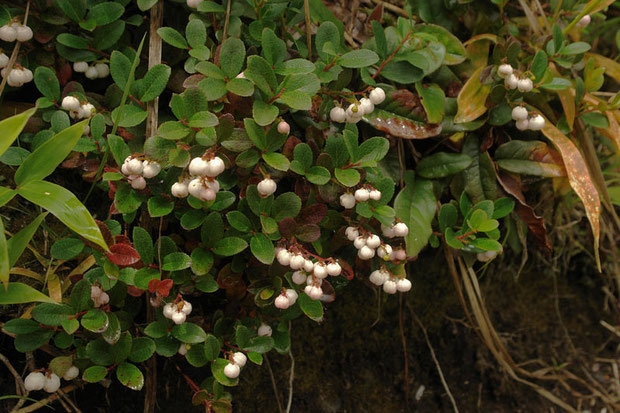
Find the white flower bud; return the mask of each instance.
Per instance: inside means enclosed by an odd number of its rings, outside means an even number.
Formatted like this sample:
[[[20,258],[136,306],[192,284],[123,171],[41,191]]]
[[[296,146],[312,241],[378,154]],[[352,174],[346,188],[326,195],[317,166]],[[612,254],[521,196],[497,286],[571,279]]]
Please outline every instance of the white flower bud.
[[[360,98],[360,106],[364,114],[364,115],[368,115],[374,111],[374,105],[370,99],[366,98],[362,98],[361,100]]]
[[[264,197],[268,196],[272,194],[276,191],[277,187],[277,185],[275,181],[269,178],[266,178],[257,184],[257,189],[260,195]]]
[[[0,27],[0,40],[7,42],[13,42],[16,40],[17,36],[17,31],[12,27],[7,25],[3,25],[5,26]]]
[[[515,89],[518,87],[518,83],[519,81],[516,75],[512,74],[505,78],[505,87],[509,89]]]
[[[523,119],[525,120],[520,120],[516,121],[516,125],[517,129],[522,131],[530,129],[529,128],[529,120],[527,119]]]
[[[354,208],[356,203],[356,199],[354,195],[352,194],[347,192],[347,193],[341,195],[340,198],[340,204],[346,209],[350,209]]]
[[[328,275],[333,276],[337,276],[341,274],[342,270],[342,268],[339,263],[335,262],[331,262],[326,267]]]
[[[503,64],[498,67],[498,71],[497,72],[500,77],[505,78],[513,74],[513,69],[511,65],[509,64]]]
[[[97,77],[100,78],[104,78],[108,76],[110,72],[110,70],[108,65],[104,63],[97,63],[94,67],[97,72]]]
[[[209,163],[205,160],[200,157],[197,157],[192,159],[190,163],[188,168],[190,175],[195,176],[206,176],[209,169]]]
[[[88,63],[82,61],[80,62],[74,62],[73,65],[73,70],[76,72],[80,73],[84,73],[88,70],[89,66]]]
[[[363,202],[367,201],[370,197],[370,191],[364,188],[360,188],[355,191],[355,195],[354,196],[356,201],[359,202]]]
[[[281,294],[275,299],[274,304],[276,308],[281,309],[286,309],[290,306],[290,302],[287,296]]]
[[[529,119],[529,129],[534,131],[541,130],[544,128],[545,124],[545,119],[539,114],[538,114]]]
[[[290,132],[290,126],[286,121],[282,121],[278,123],[277,130],[280,134],[283,134],[288,135]]]
[[[278,261],[281,265],[286,266],[290,265],[291,257],[291,255],[289,251],[285,249],[281,249],[283,250],[279,251],[276,257]]]
[[[360,259],[364,260],[368,260],[374,257],[375,253],[375,250],[368,247],[368,246],[364,246],[358,250],[358,255]]]
[[[519,91],[524,93],[529,92],[533,89],[533,83],[531,79],[527,78],[523,78],[518,81],[517,86],[517,87]]]
[[[306,273],[302,271],[295,271],[292,275],[292,281],[297,285],[301,285],[305,283],[306,283],[307,277]]]
[[[76,378],[79,374],[79,369],[75,366],[71,366],[65,373],[63,376],[63,379],[67,381],[70,381]]]
[[[383,285],[383,290],[388,294],[395,294],[397,291],[397,285],[395,281],[391,280],[387,280]]]
[[[181,311],[175,310],[171,318],[174,323],[178,325],[182,324],[185,322],[186,318],[186,314],[185,314]]]
[[[185,182],[177,182],[172,185],[171,190],[172,195],[178,198],[183,198],[187,197],[189,193],[188,190],[188,183],[184,181]]]
[[[346,113],[344,109],[340,107],[335,107],[331,109],[330,114],[330,119],[334,122],[341,123],[345,122],[346,118]]]
[[[206,174],[207,176],[212,177],[216,177],[222,173],[225,169],[225,165],[224,161],[220,158],[216,156],[214,158],[208,161],[208,168]]]
[[[370,274],[369,281],[375,285],[380,286],[384,284],[388,279],[389,278],[389,274],[387,271],[383,270],[375,270]]]
[[[271,336],[272,334],[272,328],[268,325],[264,323],[258,328],[258,336]]]
[[[72,96],[67,96],[63,98],[62,103],[62,108],[66,109],[67,110],[72,110],[76,111],[79,110],[80,106],[80,102],[76,97]]]
[[[379,237],[375,234],[373,234],[366,238],[366,246],[368,246],[370,248],[375,249],[379,247],[381,243],[381,241]]]
[[[92,80],[98,78],[99,76],[97,69],[93,66],[89,66],[85,73],[85,77]]]
[[[158,162],[154,161],[145,160],[144,162],[143,160],[143,167],[142,176],[145,178],[149,179],[154,177],[158,175],[161,170],[161,166]]]
[[[374,189],[370,191],[369,195],[370,199],[371,199],[375,201],[379,201],[381,198],[382,193],[378,190]]]
[[[235,364],[230,363],[226,365],[224,369],[224,373],[228,378],[233,379],[237,378],[239,376],[240,372],[240,367],[236,364]],[[190,0],[188,0],[189,3]]]
[[[351,226],[346,228],[345,233],[346,237],[351,241],[353,241],[359,236],[359,232],[357,228]]]
[[[384,90],[381,88],[377,87],[371,91],[369,95],[369,99],[374,105],[378,105],[382,103],[385,99],[386,96]]]
[[[244,367],[247,361],[247,357],[244,353],[240,352],[235,352],[232,357],[235,364],[242,368]]]
[[[523,120],[528,118],[528,112],[526,108],[522,106],[517,106],[513,108],[512,113],[512,119],[517,121],[519,120]]]

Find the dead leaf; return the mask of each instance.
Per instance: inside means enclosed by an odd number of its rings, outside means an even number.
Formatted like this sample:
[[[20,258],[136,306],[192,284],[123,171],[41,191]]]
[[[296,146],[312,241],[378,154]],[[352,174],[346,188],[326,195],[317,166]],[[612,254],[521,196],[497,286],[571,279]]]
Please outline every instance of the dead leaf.
[[[561,132],[547,119],[542,132],[554,145],[561,155],[566,169],[570,185],[582,201],[584,205],[586,213],[592,228],[594,239],[594,250],[598,268],[600,272],[599,244],[600,232],[600,200],[598,192],[593,182],[584,159],[575,144]]]
[[[441,133],[443,127],[439,124],[428,124],[420,122],[398,115],[378,109],[376,109],[369,115],[364,117],[363,119],[377,129],[396,137],[407,139],[424,139],[437,136]]]
[[[491,89],[491,85],[481,85],[480,76],[485,68],[483,65],[477,69],[467,81],[461,90],[457,98],[458,110],[456,115],[454,118],[454,123],[463,123],[472,121],[484,114],[487,110],[485,103]]]

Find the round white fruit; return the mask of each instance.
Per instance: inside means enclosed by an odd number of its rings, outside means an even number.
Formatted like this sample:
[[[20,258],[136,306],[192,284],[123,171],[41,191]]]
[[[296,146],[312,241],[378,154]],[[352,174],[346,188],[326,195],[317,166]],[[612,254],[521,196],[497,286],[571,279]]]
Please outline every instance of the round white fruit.
[[[171,318],[174,323],[178,325],[182,324],[185,322],[186,318],[186,314],[185,314],[181,311],[175,310],[173,313]]]
[[[296,254],[291,257],[290,262],[290,268],[294,270],[299,270],[303,268],[306,261],[304,257],[300,255]]]
[[[244,367],[247,361],[247,357],[244,353],[240,352],[235,352],[232,357],[234,362],[234,364],[238,365],[240,368]]]
[[[272,328],[268,325],[264,323],[258,328],[258,336],[271,336],[272,334]]]
[[[517,121],[519,120],[523,120],[528,118],[528,112],[526,108],[522,106],[517,106],[513,108],[512,113],[512,119]]]
[[[511,65],[507,64],[503,64],[499,66],[498,71],[498,75],[503,78],[506,78],[512,74],[513,74],[513,69]]]
[[[355,191],[355,195],[354,196],[356,201],[359,202],[363,202],[367,201],[370,197],[370,192],[369,190],[364,188],[360,188]]]
[[[378,105],[382,103],[385,99],[386,95],[383,89],[378,87],[372,90],[369,95],[369,99],[374,105]]]
[[[379,237],[375,234],[371,234],[366,240],[366,246],[368,246],[370,248],[375,249],[379,247],[381,243],[381,241]]]
[[[527,119],[522,120],[516,121],[516,125],[517,129],[522,131],[530,129],[529,128],[529,120]]]
[[[346,209],[350,209],[354,208],[356,203],[356,199],[354,195],[352,194],[347,192],[347,193],[341,195],[340,198],[340,204]]]
[[[505,86],[510,89],[515,89],[518,87],[518,83],[519,81],[515,74],[512,74],[505,78]]]
[[[203,187],[198,198],[202,200],[203,201],[212,201],[216,199],[217,193],[212,189],[207,187]]]
[[[394,225],[394,232],[395,236],[400,237],[404,237],[408,234],[409,230],[406,224],[402,222],[399,222]]]
[[[290,305],[294,305],[297,300],[298,296],[297,292],[293,289],[286,289],[285,293],[287,298],[289,299]]]
[[[531,79],[527,78],[523,78],[523,79],[518,80],[517,87],[519,91],[524,93],[529,92],[533,89],[533,83]]]
[[[386,261],[388,261],[391,259],[392,253],[393,250],[391,246],[387,244],[383,244],[378,247],[376,252],[378,257]]]
[[[27,26],[23,25],[21,25],[17,27],[16,32],[16,40],[20,42],[25,42],[31,40],[33,36],[33,32],[31,28]]]
[[[372,113],[374,110],[374,105],[370,99],[366,98],[362,98],[361,100],[360,98],[360,106],[362,110],[365,115]]]
[[[314,265],[313,272],[314,276],[318,279],[323,279],[327,277],[327,269],[325,264],[321,263],[316,263],[318,264]]]
[[[342,268],[340,264],[336,262],[330,262],[326,267],[326,268],[328,275],[333,276],[337,276],[341,274],[342,270]]]
[[[197,198],[200,198],[202,193],[203,189],[205,189],[201,178],[195,178],[188,183],[188,190],[189,194]]]
[[[222,173],[225,169],[225,165],[224,161],[220,158],[216,156],[215,157],[208,161],[208,163],[207,176],[212,177],[216,177]]]
[[[297,271],[293,272],[292,277],[291,277],[294,284],[301,285],[305,283],[306,283],[307,277],[306,273],[302,271]]]
[[[0,40],[2,40],[6,42],[12,42],[16,40],[17,36],[17,31],[12,27],[7,25],[3,25],[5,26],[0,27]]]
[[[264,179],[258,183],[257,188],[259,194],[265,197],[270,195],[274,193],[277,189],[277,185],[275,181],[269,178]]]
[[[71,366],[65,373],[63,376],[63,379],[67,381],[70,381],[76,378],[79,374],[79,369],[75,366]]]
[[[539,114],[538,114],[529,119],[529,129],[532,130],[541,130],[544,128],[545,124],[545,119]]]
[[[589,15],[585,15],[578,21],[576,25],[577,27],[582,29],[586,27],[590,24],[591,20],[591,16]]]
[[[47,392],[49,393],[53,393],[57,391],[60,387],[60,379],[55,373],[51,373],[45,377],[45,381],[43,389]]]
[[[183,306],[181,310],[185,315],[189,315],[192,311],[192,304],[188,301],[183,301]]]
[[[165,318],[171,319],[176,310],[174,304],[170,303],[166,304],[165,304],[163,308],[163,314]]]
[[[159,163],[155,161],[152,161],[147,160],[143,161],[143,168],[142,175],[143,177],[148,179],[152,178],[156,176],[160,173],[161,169],[161,167]]]
[[[282,250],[278,252],[277,257],[276,255],[278,261],[281,265],[286,266],[290,265],[291,257],[291,255],[289,251],[285,249],[282,249]]]
[[[378,286],[380,286],[384,284],[387,280],[389,276],[389,275],[386,271],[382,270],[375,270],[370,274],[369,281],[374,284]]]
[[[27,375],[24,381],[24,386],[27,391],[34,391],[43,389],[46,382],[46,379],[43,373],[39,372],[32,372]]]
[[[310,286],[310,288],[308,292],[307,293],[310,298],[314,300],[318,300],[322,297],[323,293],[322,289],[320,286],[314,285],[315,286]]]
[[[132,179],[130,179],[131,186],[132,188],[137,190],[141,190],[145,189],[147,184],[145,179],[141,176],[136,176]]]
[[[308,273],[312,273],[314,269],[315,265],[310,259],[306,259],[302,268],[303,268],[304,271]]]
[[[84,73],[88,70],[89,66],[87,62],[79,61],[81,62],[74,62],[73,65],[73,70],[76,72],[80,73]]]
[[[383,285],[383,290],[388,294],[395,294],[397,291],[397,285],[395,281],[391,280],[387,280]]]
[[[0,53],[0,68],[3,68],[7,66],[10,59],[6,54],[2,53]]]
[[[228,378],[233,379],[237,378],[239,376],[240,372],[240,367],[236,364],[235,364],[230,363],[226,365],[224,369],[224,373]]]
[[[399,279],[396,283],[397,290],[400,292],[407,292],[411,289],[412,285],[412,284],[410,280],[406,278],[401,278],[403,279]]]
[[[381,192],[378,190],[374,189],[372,190],[371,190],[369,195],[371,200],[378,201],[381,199]]]
[[[335,107],[331,109],[330,114],[330,119],[334,122],[341,123],[345,122],[346,118],[346,113],[344,109],[340,107]]]
[[[188,186],[186,182],[177,182],[172,185],[171,190],[172,195],[178,198],[183,198],[187,197],[189,193],[188,190]]]
[[[282,121],[278,123],[277,130],[280,134],[283,134],[288,135],[290,132],[290,126],[286,121]]]
[[[67,96],[63,98],[62,103],[62,107],[67,110],[78,110],[80,107],[80,102],[76,97],[72,96]]]
[[[363,260],[368,260],[374,257],[375,253],[375,250],[370,248],[367,246],[363,246],[363,247],[359,249],[358,254],[359,258]]]
[[[360,249],[366,245],[367,238],[363,236],[359,236],[353,241],[353,245],[358,249]]]
[[[97,69],[93,66],[89,66],[85,73],[85,77],[92,80],[98,78],[99,76]]]
[[[200,157],[197,157],[192,159],[189,165],[189,171],[190,175],[197,176],[206,176],[209,169],[208,161],[205,160]]]
[[[274,303],[275,307],[279,309],[286,309],[290,306],[290,302],[287,296],[285,295],[280,295],[275,299]]]
[[[178,354],[185,356],[187,353],[188,349],[185,343],[181,343],[178,349]]]
[[[97,63],[94,67],[97,72],[97,76],[100,78],[104,78],[108,76],[110,72],[109,66],[107,64],[103,63]]]

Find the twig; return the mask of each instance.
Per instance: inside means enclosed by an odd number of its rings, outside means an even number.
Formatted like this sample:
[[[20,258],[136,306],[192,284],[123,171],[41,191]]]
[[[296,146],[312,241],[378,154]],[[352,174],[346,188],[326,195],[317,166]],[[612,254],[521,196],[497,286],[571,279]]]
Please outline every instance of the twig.
[[[11,71],[17,59],[17,57],[21,45],[21,41],[16,41],[10,58],[8,63],[6,67],[6,76],[3,77],[0,86],[0,97],[3,92],[7,82],[9,74]],[[28,0],[24,16],[23,24],[26,25],[28,18],[30,6],[30,0]]]
[[[403,17],[410,17],[408,13],[403,9],[402,8],[390,3],[386,2],[382,0],[372,0],[372,3],[374,3],[378,5],[382,5],[384,8],[389,10]],[[415,16],[412,17],[415,19]]]
[[[405,382],[404,386],[405,400],[405,411],[409,410],[409,371],[407,351],[407,347],[406,338],[404,332],[403,305],[403,294],[401,294],[399,298],[399,329],[401,341],[403,348],[403,354],[405,366]]]
[[[16,384],[18,388],[18,392],[22,394],[27,394],[24,383],[22,379],[20,374],[16,371],[10,362],[4,355],[0,353],[0,359],[15,378]]]
[[[437,359],[433,348],[431,344],[426,330],[424,326],[415,313],[409,304],[408,307],[413,319],[414,319],[421,329],[424,335],[426,343],[428,347],[444,388],[447,393],[452,405],[454,412],[457,413],[459,412],[457,405],[443,374],[441,367]]]
[[[409,38],[411,36],[412,32],[411,31],[407,33],[407,34],[402,40],[400,43],[394,50],[381,64],[377,70],[371,77],[374,80],[381,72],[387,64],[391,61],[406,42]]]
[[[48,397],[44,399],[25,407],[18,410],[14,413],[27,413],[35,411],[46,406],[59,398],[59,394],[53,394]],[[62,388],[62,392],[68,393],[76,389],[78,387],[74,384],[72,384]]]
[[[270,377],[272,383],[273,389],[275,395],[279,413],[283,413],[280,396],[278,390],[272,368],[271,368],[269,360],[266,354],[263,355],[263,356],[269,371]]]
[[[294,374],[294,370],[295,364],[291,349],[289,347],[289,351],[288,353],[291,360],[291,363],[289,379],[289,395],[287,404],[286,409],[286,413],[290,413],[291,405],[292,407],[293,392]],[[291,322],[289,319],[289,333],[290,335],[291,327]]]
[[[230,12],[232,0],[227,0],[226,12],[225,19],[225,24],[223,30],[222,38],[222,42],[226,40],[228,32],[230,13]]]
[[[77,407],[66,393],[61,389],[60,388],[57,392],[62,396],[69,405],[73,408],[76,413],[81,413],[81,410]]]
[[[311,26],[310,15],[309,0],[304,0],[304,8],[305,20],[306,32],[307,44],[308,54],[308,58],[310,61],[312,56],[311,39]]]
[[[163,0],[159,0],[156,5],[151,8],[150,15],[149,53],[149,69],[156,65],[161,63],[162,45],[162,40],[156,31],[161,27],[163,19]],[[147,138],[151,136],[156,132],[158,125],[158,111],[159,97],[158,97],[147,103],[148,117],[146,127],[146,136]]]

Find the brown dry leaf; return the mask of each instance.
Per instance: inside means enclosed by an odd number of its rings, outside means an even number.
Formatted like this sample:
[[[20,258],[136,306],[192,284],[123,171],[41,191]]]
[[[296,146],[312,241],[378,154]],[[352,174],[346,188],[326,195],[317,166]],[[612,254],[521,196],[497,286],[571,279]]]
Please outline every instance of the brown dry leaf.
[[[378,109],[377,109],[363,119],[377,129],[396,137],[407,139],[424,139],[437,136],[441,133],[442,129],[441,124],[429,124],[418,122],[408,118]]]
[[[487,110],[485,103],[491,89],[491,85],[481,85],[480,76],[485,67],[483,66],[477,69],[467,81],[461,90],[457,98],[458,110],[456,115],[454,118],[454,123],[463,123],[472,121],[484,114]]]
[[[487,65],[490,45],[492,43],[497,43],[498,39],[498,36],[493,34],[480,34],[475,36],[474,36],[465,42],[466,52],[469,59],[475,68]]]
[[[599,249],[600,227],[599,221],[600,217],[600,200],[598,192],[593,182],[585,162],[576,145],[561,132],[547,119],[542,132],[555,146],[562,156],[563,160],[571,186],[583,202],[587,216],[590,222],[592,228],[594,239],[594,250],[598,269],[601,269],[600,264]]]
[[[568,126],[572,131],[575,118],[576,110],[575,106],[574,89],[570,88],[565,89],[556,91],[561,102],[564,112]],[[554,64],[550,62],[549,67],[552,74],[556,77],[561,77]]]
[[[550,252],[552,248],[548,239],[545,225],[544,218],[537,216],[532,207],[528,205],[522,192],[519,178],[503,171],[496,171],[497,180],[504,190],[518,201],[516,205],[515,211],[523,222],[527,225],[539,246]]]
[[[604,74],[612,78],[620,85],[620,63],[606,57],[593,53],[586,53],[585,57],[586,61],[589,57],[590,58],[594,59],[595,66],[605,68]]]

